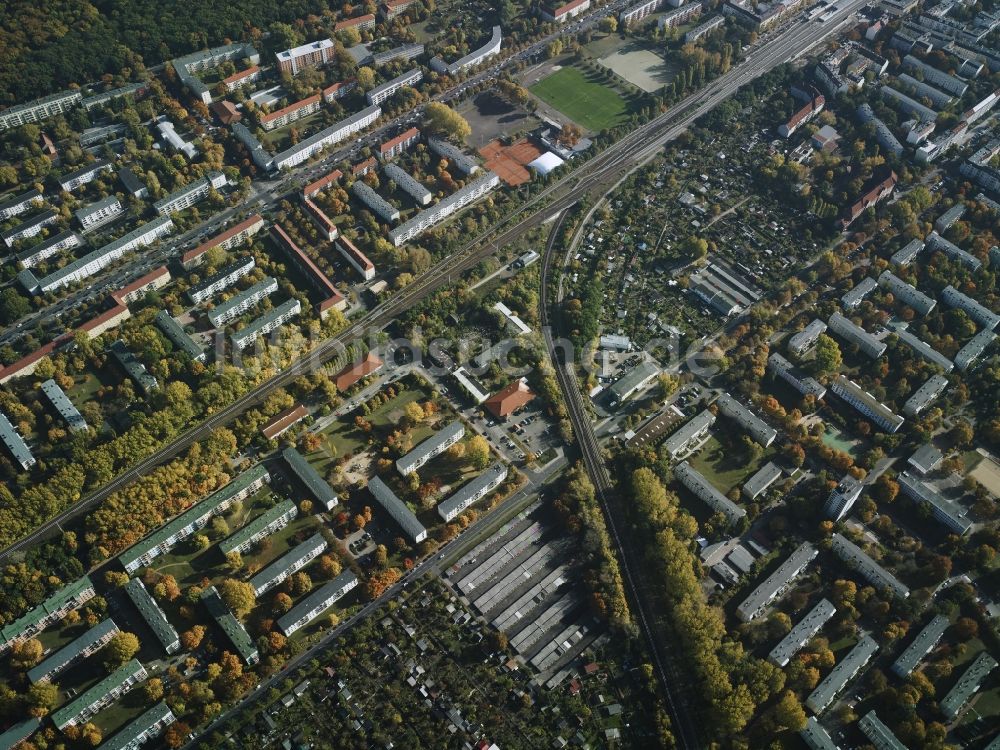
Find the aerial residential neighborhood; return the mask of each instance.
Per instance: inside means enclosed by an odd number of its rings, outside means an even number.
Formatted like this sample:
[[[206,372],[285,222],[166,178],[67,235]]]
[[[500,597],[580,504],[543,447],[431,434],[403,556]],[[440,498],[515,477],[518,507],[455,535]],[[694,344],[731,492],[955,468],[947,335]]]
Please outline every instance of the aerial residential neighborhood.
[[[125,0],[114,7],[11,3],[0,10],[0,623],[0,750],[499,748],[882,748],[996,750],[1000,733],[1000,6],[953,0],[612,0],[453,2],[167,4]]]

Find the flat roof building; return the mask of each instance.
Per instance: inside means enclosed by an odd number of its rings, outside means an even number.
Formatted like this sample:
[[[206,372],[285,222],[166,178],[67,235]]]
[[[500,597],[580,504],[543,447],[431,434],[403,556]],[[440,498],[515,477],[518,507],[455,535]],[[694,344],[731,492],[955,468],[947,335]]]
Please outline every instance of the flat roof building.
[[[849,567],[856,571],[872,585],[881,590],[886,591],[899,598],[903,599],[908,598],[910,593],[909,589],[856,545],[837,532],[832,535],[831,550]]]
[[[845,474],[837,485],[830,493],[824,503],[823,511],[827,518],[837,522],[847,515],[859,497],[863,489],[863,484],[850,474]]]
[[[57,729],[63,730],[67,727],[74,727],[87,722],[93,716],[128,692],[141,681],[147,678],[148,674],[143,665],[135,659],[131,659],[128,663],[114,671],[52,714],[53,723]]]
[[[327,64],[335,59],[335,44],[328,38],[276,53],[279,71],[294,76],[306,67],[320,67]]]
[[[850,343],[856,345],[863,354],[873,359],[880,357],[885,352],[887,345],[839,313],[833,313],[830,317],[828,322],[829,330]],[[873,286],[876,283],[872,279]]]
[[[23,742],[31,737],[40,727],[42,722],[42,718],[31,718],[12,726],[11,728],[0,734],[0,747],[3,750],[14,750],[20,746]]]
[[[897,300],[910,307],[920,315],[925,316],[931,312],[936,305],[936,301],[901,279],[886,269],[879,277],[878,284],[892,293]]]
[[[180,188],[161,200],[153,204],[154,209],[163,217],[187,209],[209,196],[212,190],[217,190],[228,184],[228,180],[222,172],[210,172],[203,178],[195,180]]]
[[[160,702],[145,712],[99,746],[99,750],[136,750],[150,740],[160,736],[165,728],[174,723],[176,719],[165,702]]]
[[[929,377],[906,401],[903,408],[903,412],[907,417],[915,418],[941,395],[950,383],[945,376],[940,374],[936,374]]]
[[[26,192],[0,203],[0,221],[5,221],[27,211],[34,205],[40,205],[43,201],[42,193],[36,189],[32,189]]]
[[[441,454],[464,437],[465,433],[464,423],[456,420],[434,433],[396,461],[396,469],[403,477],[420,468],[433,458]]]
[[[381,114],[381,107],[373,105],[350,116],[309,137],[281,152],[273,156],[270,161],[259,165],[265,169],[279,170],[296,166],[306,161],[323,150],[345,139],[376,121]],[[234,131],[241,123],[234,126]]]
[[[501,463],[495,463],[443,501],[439,503],[437,509],[439,514],[446,523],[450,521],[476,502],[497,488],[506,478],[508,471],[506,466]]]
[[[389,98],[400,89],[407,86],[413,86],[421,81],[423,77],[423,72],[420,67],[416,67],[368,91],[366,95],[366,99],[369,105],[379,105]]]
[[[64,586],[55,592],[39,605],[15,620],[0,628],[0,653],[16,644],[29,639],[42,631],[51,624],[61,620],[70,612],[78,608],[95,596],[95,589],[89,576],[85,576]]]
[[[263,594],[279,585],[292,574],[304,568],[313,560],[320,556],[327,549],[328,544],[322,534],[318,532],[284,555],[277,559],[251,578],[249,582],[253,587],[258,598]]]
[[[426,206],[432,201],[432,194],[424,185],[415,179],[408,173],[396,165],[391,163],[385,165],[384,170],[385,176],[397,184],[397,186],[405,192],[420,206]]]
[[[397,247],[451,216],[490,192],[500,185],[500,177],[491,171],[487,172],[437,203],[418,213],[389,232],[390,241]]]
[[[279,328],[289,321],[301,314],[301,304],[297,298],[293,298],[273,308],[231,335],[232,346],[241,351],[255,342],[259,337],[264,336]]]
[[[349,570],[345,570],[332,580],[311,592],[288,612],[277,620],[276,625],[286,636],[290,635],[305,626],[321,614],[358,585],[358,580],[355,574]]]
[[[748,622],[762,615],[770,604],[780,597],[818,554],[818,550],[810,543],[806,542],[798,547],[776,570],[754,589],[736,609],[737,616],[744,622]]]
[[[89,183],[105,172],[111,171],[113,167],[111,163],[102,159],[98,159],[71,172],[56,178],[61,191],[68,192],[73,192],[79,187]]]
[[[749,501],[754,501],[781,477],[782,471],[778,465],[770,461],[762,467],[749,479],[744,484],[742,488],[742,493]]]
[[[859,386],[842,375],[838,375],[834,381],[832,387],[833,392],[849,404],[864,416],[870,419],[879,427],[888,433],[895,433],[901,428],[905,420],[891,411],[888,407],[880,402],[873,396]]]
[[[958,681],[941,701],[939,705],[942,712],[949,719],[956,718],[964,706],[977,691],[990,672],[998,666],[996,661],[987,652],[982,652],[961,676]]]
[[[84,231],[100,226],[125,212],[117,196],[112,195],[75,211],[74,215]]]
[[[935,222],[934,227],[939,233],[944,232],[963,216],[966,211],[966,207],[964,203],[958,202],[942,214]]]
[[[685,461],[681,461],[674,469],[675,476],[679,482],[716,512],[720,513],[725,516],[729,524],[734,524],[746,516],[746,511],[731,501],[721,493],[702,475]]]
[[[130,574],[147,565],[158,556],[167,552],[176,544],[204,527],[212,517],[222,513],[234,504],[252,495],[270,481],[270,474],[261,463],[238,475],[225,486],[193,505],[144,539],[124,552],[118,558],[125,571]]]
[[[214,274],[188,289],[187,294],[192,303],[197,305],[209,300],[217,294],[225,290],[234,284],[240,279],[252,272],[256,266],[255,258],[248,255],[237,259],[221,268]]]
[[[47,681],[67,668],[103,648],[119,630],[112,618],[108,618],[89,629],[69,643],[50,655],[27,672],[28,680],[32,683]]]
[[[428,137],[427,144],[431,151],[448,161],[450,165],[456,167],[459,171],[465,175],[470,176],[478,172],[480,168],[476,162],[458,147],[445,140],[433,137]]]
[[[223,601],[215,586],[211,586],[201,594],[201,599],[209,613],[234,647],[241,658],[249,665],[255,665],[259,660],[259,652],[252,639],[243,624],[236,618]]]
[[[176,653],[180,648],[179,636],[175,628],[171,625],[163,611],[147,590],[141,579],[137,578],[131,578],[125,588],[126,593],[167,654]]]
[[[907,750],[907,748],[877,716],[876,711],[870,711],[858,721],[858,726],[863,733],[877,750]]]
[[[933,518],[954,533],[964,537],[972,528],[973,524],[966,516],[965,509],[957,503],[947,499],[925,482],[905,470],[898,477],[899,486],[904,495],[918,503],[929,507]]]
[[[53,378],[41,383],[40,389],[50,403],[67,423],[71,432],[85,431],[89,428],[83,417]]]
[[[442,58],[436,56],[430,60],[429,65],[434,71],[452,76],[467,68],[472,67],[499,53],[502,42],[502,33],[500,25],[492,26],[491,39],[481,47],[450,64],[444,62]]]
[[[25,220],[20,224],[0,233],[1,237],[8,248],[13,247],[18,241],[36,236],[42,232],[44,228],[58,222],[59,214],[54,210],[48,209]]]
[[[282,456],[292,472],[313,498],[317,502],[328,512],[338,505],[339,498],[330,486],[300,452],[293,447],[289,447],[282,451]]]
[[[720,412],[725,416],[734,421],[756,442],[765,447],[771,446],[777,436],[777,431],[727,393],[723,393],[717,401]]]
[[[808,643],[836,613],[836,607],[830,602],[824,598],[801,619],[769,653],[768,660],[780,667],[785,667],[796,653]]]
[[[452,376],[469,398],[476,404],[481,404],[488,400],[490,396],[489,392],[463,367],[459,367],[451,373]]]
[[[206,358],[205,352],[166,310],[160,310],[154,319],[157,327],[178,351],[185,353],[194,361],[204,362]]]
[[[695,447],[701,444],[708,436],[709,430],[716,421],[715,415],[710,411],[705,409],[668,437],[664,444],[667,451],[674,460],[687,453]]]
[[[904,267],[908,265],[915,259],[925,247],[925,243],[919,239],[914,239],[909,242],[891,256],[890,261],[897,266]]]
[[[649,385],[660,373],[659,367],[651,360],[645,359],[609,387],[611,405],[619,405]]]
[[[358,180],[353,183],[351,187],[352,193],[380,219],[385,222],[393,223],[399,220],[400,216],[399,210],[383,198],[365,182]]]
[[[914,452],[907,461],[907,464],[912,467],[919,475],[925,475],[938,468],[943,460],[943,453],[930,443],[923,445]]]
[[[289,524],[298,515],[298,507],[290,500],[286,499],[281,501],[261,514],[219,543],[219,550],[224,555],[228,555],[233,552],[243,553],[248,551],[261,540]]]
[[[827,325],[822,320],[814,319],[804,328],[790,337],[788,343],[788,348],[789,352],[798,357],[802,357],[806,353],[814,346],[819,336],[827,331]]]
[[[870,277],[865,277],[850,290],[841,297],[842,306],[847,310],[852,310],[857,308],[865,298],[873,292],[877,287],[877,282]]]
[[[891,669],[899,677],[905,679],[912,673],[922,659],[932,651],[950,625],[948,618],[942,615],[937,615],[926,625],[892,665]]]
[[[951,285],[947,285],[941,293],[941,300],[950,307],[961,309],[979,325],[989,330],[994,330],[1000,323],[1000,315],[993,312],[972,298],[957,290]]]
[[[835,698],[868,662],[878,649],[877,643],[868,635],[864,635],[845,657],[840,661],[807,698],[806,706],[816,714],[822,714]]]
[[[964,372],[970,368],[982,355],[998,336],[993,331],[987,328],[979,332],[962,347],[956,354],[954,358],[955,365],[960,371]]]
[[[377,475],[368,482],[368,490],[380,506],[395,522],[403,531],[413,544],[418,544],[427,538],[427,531],[414,514]]]
[[[805,728],[800,730],[799,734],[804,743],[812,750],[840,750],[834,742],[826,730],[815,717],[809,717]]]
[[[266,277],[248,289],[233,296],[216,306],[208,312],[208,317],[214,328],[219,328],[238,318],[244,313],[254,307],[262,300],[277,291],[277,280],[272,277]]]
[[[249,43],[236,43],[199,51],[177,58],[170,62],[183,85],[198,99],[206,105],[212,103],[212,97],[209,88],[194,74],[203,71],[213,69],[228,61],[235,61],[246,59],[250,65],[257,65],[260,61],[260,57],[255,48]]]
[[[15,127],[44,120],[71,110],[82,102],[82,93],[78,90],[68,90],[48,95],[22,104],[16,105],[0,111],[0,132]]]
[[[25,471],[32,467],[37,462],[28,446],[4,413],[0,413],[0,438],[16,463]]]
[[[803,396],[809,395],[813,396],[818,400],[824,397],[827,389],[815,379],[806,375],[780,354],[776,352],[771,354],[768,359],[768,368],[778,377],[786,382]]]

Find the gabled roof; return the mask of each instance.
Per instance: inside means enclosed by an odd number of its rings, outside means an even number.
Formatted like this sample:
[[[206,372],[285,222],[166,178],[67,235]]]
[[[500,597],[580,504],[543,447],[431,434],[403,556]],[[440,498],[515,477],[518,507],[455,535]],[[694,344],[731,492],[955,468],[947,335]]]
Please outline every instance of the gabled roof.
[[[335,383],[338,390],[342,392],[348,389],[363,378],[379,369],[383,366],[383,361],[372,352],[369,351],[364,360],[347,366],[335,376]]]
[[[513,382],[493,395],[484,402],[484,406],[492,413],[499,418],[503,418],[517,411],[534,399],[535,395],[527,384],[526,379],[522,378]]]

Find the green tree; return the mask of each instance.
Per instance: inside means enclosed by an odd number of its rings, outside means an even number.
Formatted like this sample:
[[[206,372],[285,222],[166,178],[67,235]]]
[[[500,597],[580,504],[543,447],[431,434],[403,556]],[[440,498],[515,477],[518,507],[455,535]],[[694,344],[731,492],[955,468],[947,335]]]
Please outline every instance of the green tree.
[[[28,300],[20,294],[12,286],[0,291],[0,323],[7,325],[13,323],[27,315],[31,310],[31,306]]]
[[[681,254],[685,257],[697,260],[704,258],[707,254],[709,248],[708,243],[705,239],[690,235],[681,242],[679,247]]]
[[[781,699],[776,705],[774,711],[775,719],[778,724],[792,731],[799,731],[805,727],[807,723],[807,718],[803,709],[795,693],[789,690],[785,692]]]
[[[375,72],[369,67],[359,67],[356,72],[356,77],[360,88],[367,91],[375,85]]]
[[[233,612],[239,618],[243,618],[249,613],[256,603],[254,588],[247,582],[227,578],[220,583],[218,588],[219,594],[223,601]]]
[[[826,334],[821,334],[818,338],[815,347],[815,369],[819,372],[828,373],[836,371],[841,367],[843,361],[841,351],[839,346],[835,340]]]
[[[425,114],[428,123],[427,127],[433,133],[442,137],[459,142],[464,141],[471,133],[471,128],[468,122],[457,112],[443,103],[431,102],[426,105]]]
[[[114,635],[103,649],[103,654],[106,668],[110,670],[116,669],[132,659],[139,650],[140,644],[138,637],[134,634],[126,631],[122,631]]]
[[[29,713],[34,717],[41,717],[46,715],[58,704],[60,697],[58,686],[48,681],[43,681],[32,684],[27,693],[27,704]]]

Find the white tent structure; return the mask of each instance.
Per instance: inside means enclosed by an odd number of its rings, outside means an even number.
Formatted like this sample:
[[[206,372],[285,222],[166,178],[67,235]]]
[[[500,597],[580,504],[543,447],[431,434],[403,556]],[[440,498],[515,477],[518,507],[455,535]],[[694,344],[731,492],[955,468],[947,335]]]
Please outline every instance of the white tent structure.
[[[554,170],[566,162],[553,152],[546,152],[528,164],[529,167],[543,176],[547,175]]]

